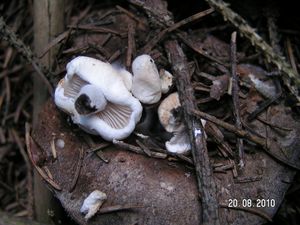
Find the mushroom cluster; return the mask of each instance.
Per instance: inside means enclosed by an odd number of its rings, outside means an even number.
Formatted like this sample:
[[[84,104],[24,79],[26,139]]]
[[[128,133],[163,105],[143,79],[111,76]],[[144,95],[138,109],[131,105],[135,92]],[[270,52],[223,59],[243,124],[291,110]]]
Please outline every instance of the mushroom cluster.
[[[74,123],[79,125],[82,129],[89,133],[100,135],[106,140],[111,141],[115,139],[121,140],[129,136],[134,129],[136,124],[141,119],[142,109],[141,102],[145,104],[153,104],[160,100],[162,93],[167,93],[172,84],[172,75],[164,70],[159,74],[153,59],[148,55],[141,55],[134,59],[132,66],[133,75],[126,70],[121,68],[116,68],[109,64],[93,58],[82,56],[77,57],[69,62],[66,67],[67,73],[64,78],[60,81],[55,91],[55,102],[58,107],[70,115]]]
[[[92,134],[97,134],[101,136],[106,140],[111,141],[114,139],[123,139],[129,136],[134,129],[136,124],[140,119],[142,112],[141,102],[130,94],[131,84],[131,77],[129,72],[115,69],[111,64],[102,62],[102,61],[88,57],[81,56],[74,59],[67,64],[67,73],[64,78],[60,81],[55,91],[55,102],[57,106],[70,115],[74,123],[79,125],[85,131]]]

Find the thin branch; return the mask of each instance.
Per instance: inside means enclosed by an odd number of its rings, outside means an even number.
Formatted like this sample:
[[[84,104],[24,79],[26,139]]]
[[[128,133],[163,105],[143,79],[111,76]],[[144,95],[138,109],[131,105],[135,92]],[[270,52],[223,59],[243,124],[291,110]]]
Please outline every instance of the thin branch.
[[[211,8],[208,9],[203,11],[195,14],[176,23],[164,29],[151,40],[149,42],[141,51],[142,52],[150,52],[153,47],[162,39],[165,35],[166,34],[178,29],[178,28],[182,27],[182,26],[197,20],[204,17],[205,16],[211,14],[215,10]]]
[[[70,187],[69,192],[71,192],[75,189],[77,182],[79,178],[82,165],[84,157],[84,153],[83,148],[80,148],[79,158],[77,163],[75,173]]]
[[[231,36],[231,65],[232,85],[232,91],[233,107],[233,111],[235,119],[235,124],[238,129],[242,129],[241,116],[240,118],[239,89],[239,78],[236,73],[237,56],[236,55],[236,39],[237,33],[233,32]],[[245,163],[244,160],[244,154],[243,139],[238,137],[237,140],[236,146],[238,151],[238,165],[242,168],[243,168]]]
[[[197,108],[192,86],[186,57],[185,56],[177,41],[168,41],[165,46],[167,52],[176,78],[176,84],[180,100],[182,104],[184,112],[184,117],[189,131],[189,135],[192,146],[193,161],[194,161],[198,184],[198,189],[201,197],[202,209],[202,224],[208,225],[209,224],[213,224],[217,225],[220,224],[218,211],[217,188],[213,176],[213,172],[210,164],[203,127],[201,121],[191,114],[191,111]]]
[[[144,150],[140,147],[135,146],[124,142],[122,141],[117,140],[113,140],[113,144],[126,150],[128,150],[134,152],[138,154],[147,155]],[[158,152],[154,152],[152,151],[148,154],[152,154],[149,156],[155,158],[163,159],[167,158],[167,154]]]

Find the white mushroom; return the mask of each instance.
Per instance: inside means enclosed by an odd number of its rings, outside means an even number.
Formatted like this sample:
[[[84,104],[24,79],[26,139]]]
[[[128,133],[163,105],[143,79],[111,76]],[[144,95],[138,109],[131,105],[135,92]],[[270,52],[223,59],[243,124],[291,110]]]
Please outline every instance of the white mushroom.
[[[95,215],[102,205],[105,200],[107,199],[107,195],[104,193],[98,190],[94,190],[96,191],[91,192],[87,198],[84,201],[81,207],[80,212],[84,214],[85,214],[85,219],[88,220]]]
[[[110,141],[114,139],[123,139],[129,136],[134,129],[136,124],[140,119],[142,112],[142,107],[139,101],[133,97],[124,83],[122,75],[114,68],[109,63],[105,63],[99,60],[88,57],[81,56],[74,59],[67,64],[67,74],[59,83],[55,91],[55,102],[57,106],[66,112],[71,115],[73,122],[77,124],[86,131],[93,134],[97,134],[101,136],[106,140]]]
[[[161,103],[158,109],[158,113],[159,119],[162,125],[165,129],[167,131],[171,133],[175,131],[179,130],[182,123],[181,116],[177,116],[176,114],[176,110],[179,110],[181,106],[177,92],[175,92],[166,97]]]
[[[121,77],[126,87],[130,92],[132,88],[132,78],[133,78],[131,73],[126,70],[123,66],[118,63],[120,62],[115,62],[111,64],[115,70],[117,70],[118,73]]]
[[[103,93],[99,88],[98,86],[91,84],[87,84],[82,87],[76,98],[75,104],[75,108],[78,113],[81,114],[87,114],[101,111],[105,109],[107,105],[107,101]]]
[[[162,125],[166,130],[174,135],[170,140],[165,143],[167,150],[171,152],[180,154],[185,153],[191,149],[191,146],[187,129],[185,125],[184,125],[182,112],[178,94],[177,92],[171,94],[162,101],[158,109],[158,113],[159,119]],[[206,121],[201,120],[204,127]]]
[[[162,91],[161,88],[161,82],[159,74],[157,68],[153,59],[148,55],[141,55],[134,59],[132,66],[133,77],[132,84],[132,91],[133,95],[137,98],[143,103],[148,104],[152,104],[157,102],[160,100]]]
[[[191,148],[191,146],[187,130],[186,130],[185,126],[182,125],[182,128],[177,131],[173,131],[174,135],[170,140],[165,143],[166,147],[166,148],[169,152],[181,154],[188,152]]]
[[[160,72],[161,88],[162,93],[165,94],[168,92],[173,84],[173,75],[169,72],[163,69],[161,69]]]

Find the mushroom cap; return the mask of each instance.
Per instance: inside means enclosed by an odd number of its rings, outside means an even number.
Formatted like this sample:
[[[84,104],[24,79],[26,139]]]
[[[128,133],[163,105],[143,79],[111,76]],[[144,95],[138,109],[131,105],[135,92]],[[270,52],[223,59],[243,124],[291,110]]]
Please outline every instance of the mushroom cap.
[[[98,134],[106,140],[110,141],[114,139],[123,139],[129,136],[134,129],[136,124],[140,119],[142,112],[142,107],[139,101],[129,92],[124,83],[122,77],[115,68],[112,67],[110,63],[105,63],[99,60],[88,57],[81,56],[74,59],[67,64],[67,74],[59,83],[55,91],[55,104],[64,111],[71,115],[73,122],[77,124],[86,131],[93,134]],[[88,97],[90,97],[91,103],[98,104],[99,110],[97,110],[93,113],[83,115],[79,114],[75,107],[75,103],[81,92],[88,93]],[[97,98],[103,94],[106,104],[93,98]],[[84,87],[89,84],[91,86]]]
[[[170,140],[165,143],[166,149],[170,152],[182,154],[190,150],[191,146],[189,137],[186,126],[183,121],[183,116],[180,112],[181,105],[179,99],[178,93],[174,92],[165,98],[161,103],[158,109],[158,114],[160,122],[166,131],[173,133],[174,136]],[[205,126],[206,121],[201,119],[202,126]]]
[[[188,133],[184,127],[180,130],[180,131],[175,133],[173,137],[168,141],[165,144],[168,151],[173,153],[182,154],[188,152],[190,149],[191,151],[191,146],[189,138]]]
[[[132,82],[132,91],[133,95],[137,98],[143,103],[147,104],[151,104],[155,103],[159,101],[161,97],[161,83],[159,74],[157,68],[153,59],[148,55],[144,54],[139,56],[135,58],[132,64],[133,79]]]
[[[180,127],[182,123],[181,118],[176,118],[176,115],[174,115],[174,110],[179,108],[181,105],[179,99],[178,93],[176,91],[165,98],[161,103],[158,109],[158,114],[160,122],[165,129],[166,131],[171,132],[177,131]]]
[[[170,89],[173,84],[173,75],[169,72],[167,70],[161,69],[160,72],[161,88],[163,94],[166,94]]]
[[[102,91],[96,86],[91,84],[86,84],[88,85],[85,85],[81,88],[77,98],[76,97],[75,106],[76,111],[80,114],[88,114],[92,112],[100,111],[104,110],[107,105],[107,102]]]

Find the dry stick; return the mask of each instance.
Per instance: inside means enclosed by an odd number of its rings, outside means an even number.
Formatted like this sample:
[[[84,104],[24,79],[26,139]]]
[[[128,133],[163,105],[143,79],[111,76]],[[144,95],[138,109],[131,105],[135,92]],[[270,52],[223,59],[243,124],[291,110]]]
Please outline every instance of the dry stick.
[[[119,11],[124,13],[125,14],[129,17],[136,21],[137,23],[142,25],[144,28],[146,25],[146,23],[142,20],[129,11],[122,7],[118,5],[116,7]]]
[[[286,61],[283,57],[276,53],[272,47],[266,43],[244,19],[232,10],[229,8],[227,4],[220,0],[206,0],[210,6],[214,8],[222,14],[224,18],[229,21],[238,29],[239,29],[240,33],[250,40],[253,45],[260,50],[261,50],[267,59],[269,61],[275,64],[279,70],[283,72],[282,80],[296,99],[300,102],[300,96],[299,98],[298,88],[300,85],[300,78]]]
[[[237,56],[236,55],[236,39],[237,33],[233,32],[231,36],[231,65],[232,85],[232,91],[233,107],[233,111],[235,119],[235,124],[238,129],[242,129],[241,116],[240,118],[239,89],[238,83],[239,85],[239,79],[236,73]],[[238,137],[237,140],[236,146],[238,150],[238,164],[242,169],[244,166],[244,154],[243,139]]]
[[[150,4],[154,2],[149,1],[139,0],[129,0],[127,1],[134,5],[136,5],[135,6],[143,8],[148,16],[149,19],[151,23],[155,24],[153,25],[165,26],[167,25],[168,26],[173,24],[173,19],[171,15],[164,5],[159,2],[159,3],[162,8],[160,10],[156,10],[158,9]]]
[[[177,41],[168,41],[165,46],[167,52],[169,57],[169,60],[173,66],[173,71],[176,78],[176,84],[179,95],[184,111],[184,117],[187,125],[192,146],[192,152],[197,178],[199,192],[201,196],[202,210],[202,224],[206,225],[211,224],[220,225],[218,209],[217,191],[215,182],[213,178],[213,172],[210,164],[203,127],[201,121],[191,114],[191,111],[197,108],[192,86],[191,84],[189,70],[186,57],[185,56]]]
[[[130,68],[132,59],[135,49],[135,30],[134,25],[131,21],[128,25],[128,46],[126,56],[126,68]]]
[[[70,29],[62,33],[54,39],[47,45],[43,51],[38,57],[41,58],[47,53],[48,53],[48,51],[56,45],[61,42],[65,39],[71,34],[72,30]]]
[[[113,140],[113,144],[126,150],[128,150],[134,152],[138,154],[147,155],[142,149],[142,148],[126,143],[122,141],[117,140]],[[167,157],[167,154],[158,152],[152,152],[151,150],[151,157],[155,158],[164,159]]]
[[[289,37],[287,37],[286,43],[287,47],[287,51],[290,63],[296,74],[298,74],[297,65],[293,52],[292,44]]]
[[[18,123],[19,118],[21,111],[22,110],[24,105],[28,99],[32,96],[33,92],[31,91],[30,91],[23,96],[18,104],[17,108],[15,112],[14,119],[14,123]]]
[[[177,32],[176,35],[181,41],[193,50],[204,57],[210,60],[226,67],[228,66],[228,65],[221,61],[216,58],[215,58],[211,56],[204,50],[195,44],[193,41],[189,40],[188,39],[182,32]]]
[[[14,32],[8,27],[3,19],[3,17],[0,17],[0,34],[4,40],[8,41],[10,45],[14,47],[17,51],[19,51],[28,62],[30,62],[37,73],[45,84],[48,90],[51,95],[53,94],[53,90],[52,86],[48,80],[48,79],[51,80],[50,72],[44,67],[34,55],[30,48],[24,44],[22,40],[18,38]]]
[[[31,147],[33,143],[34,145],[34,141],[30,135],[29,130],[29,124],[26,123],[25,126],[25,130],[26,130],[25,134],[26,146],[28,155],[31,162],[41,177],[50,185],[55,189],[59,191],[61,191],[62,190],[60,186],[52,179],[48,177],[46,173],[45,173],[43,169],[36,165],[36,164],[32,156],[31,151]]]
[[[27,174],[26,173],[27,179],[27,191],[28,189],[27,206],[28,216],[31,218],[33,218],[34,214],[34,210],[33,191],[33,184],[32,167],[25,150],[23,144],[19,135],[15,129],[12,129],[12,133],[20,151],[23,158],[25,162]]]
[[[117,59],[121,54],[121,52],[119,48],[118,50],[117,50],[112,54],[108,60],[109,63],[111,63]]]
[[[116,30],[111,29],[102,27],[100,27],[92,25],[68,25],[67,28],[78,29],[90,31],[102,33],[109,33],[114,34],[120,36],[122,36],[122,34],[121,34]]]
[[[266,154],[267,154],[272,158],[281,163],[291,168],[298,170],[300,170],[299,166],[292,163],[285,159],[284,159],[275,153],[274,152],[270,152],[268,148],[265,145],[265,139],[252,134],[245,130],[236,128],[235,126],[221,120],[217,119],[217,118],[206,113],[202,112],[198,110],[191,110],[191,114],[192,113],[196,116],[214,123],[224,128],[229,131],[230,131],[239,136],[245,139],[247,139],[262,147],[262,148]]]
[[[164,29],[145,46],[141,51],[144,52],[150,52],[153,47],[163,38],[165,34],[173,31],[177,29],[182,26],[199,19],[207,15],[211,14],[214,10],[215,9],[210,8],[206,10],[193,15],[176,23],[169,27]]]
[[[70,187],[69,192],[72,192],[74,189],[76,185],[79,178],[82,165],[82,164],[84,157],[84,153],[83,148],[80,148],[80,152],[78,161],[76,167],[75,173]]]

